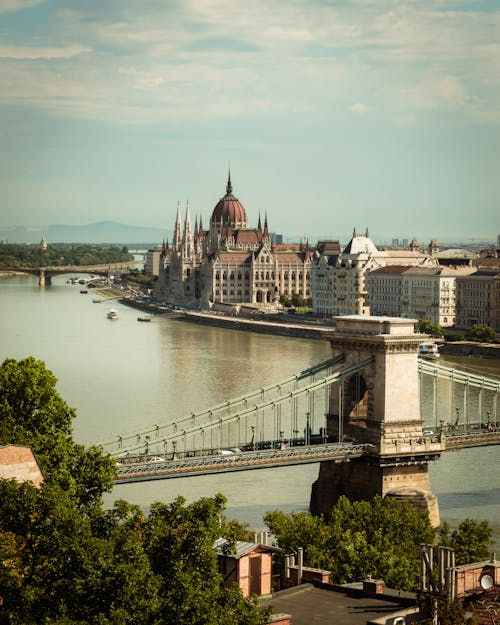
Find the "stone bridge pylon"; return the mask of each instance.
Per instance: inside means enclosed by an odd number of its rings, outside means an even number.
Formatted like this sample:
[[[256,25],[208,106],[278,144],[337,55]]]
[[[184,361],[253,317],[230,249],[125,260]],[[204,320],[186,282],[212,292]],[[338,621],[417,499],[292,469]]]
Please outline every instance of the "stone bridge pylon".
[[[420,509],[427,510],[434,525],[440,524],[437,498],[431,490],[428,473],[428,463],[439,458],[442,449],[441,440],[435,437],[423,435],[419,396],[418,359],[418,346],[427,337],[413,332],[416,320],[399,318],[355,316],[337,317],[337,331],[329,337],[332,348],[332,356],[345,355],[345,362],[339,367],[347,367],[371,357],[372,363],[340,384],[332,385],[327,423],[328,431],[340,440],[350,438],[369,443],[374,447],[372,453],[346,463],[321,462],[318,480],[313,484],[310,509],[315,514],[328,513],[342,494],[353,500],[368,500],[376,495],[393,497],[409,501]]]

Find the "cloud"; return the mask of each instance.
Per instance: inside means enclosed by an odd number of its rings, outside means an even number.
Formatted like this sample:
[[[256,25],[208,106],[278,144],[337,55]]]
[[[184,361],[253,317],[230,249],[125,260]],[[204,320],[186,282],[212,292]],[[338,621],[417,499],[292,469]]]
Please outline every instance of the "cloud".
[[[499,44],[500,11],[461,10],[460,0],[443,0],[427,4],[412,0],[347,0],[330,4],[308,0],[278,1],[271,12],[265,0],[255,0],[247,7],[229,0],[189,0],[165,2],[146,0],[138,4],[129,0],[109,0],[105,3],[91,1],[56,10],[51,24],[54,30],[27,41],[0,45],[0,57],[27,63],[23,93],[32,89],[31,105],[62,107],[64,114],[89,112],[93,98],[96,116],[115,108],[115,121],[137,121],[143,115],[149,120],[189,114],[216,115],[258,115],[266,112],[329,114],[336,110],[359,114],[385,110],[397,117],[413,116],[431,109],[458,110],[475,117],[500,115]],[[40,59],[51,60],[66,59],[64,70],[46,71],[42,98],[37,88]],[[16,87],[0,95],[0,102],[15,100]],[[10,6],[27,7],[36,0],[7,0]],[[59,98],[65,86],[68,97]]]
[[[360,114],[364,114],[368,111],[368,107],[364,104],[359,102],[352,104],[349,108],[349,110],[355,113]]]
[[[21,11],[44,3],[47,0],[3,0],[0,4],[0,14],[5,13]]]
[[[17,60],[26,59],[32,60],[39,59],[68,59],[79,55],[91,51],[89,47],[77,44],[75,44],[65,47],[45,47],[41,46],[37,47],[31,46],[5,45],[0,45],[0,58],[17,59]]]

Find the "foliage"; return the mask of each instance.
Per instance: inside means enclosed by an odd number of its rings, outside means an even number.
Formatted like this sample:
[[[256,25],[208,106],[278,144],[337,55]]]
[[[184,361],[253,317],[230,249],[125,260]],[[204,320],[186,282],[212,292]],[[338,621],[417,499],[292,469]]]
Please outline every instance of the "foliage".
[[[130,283],[134,283],[147,288],[153,288],[157,278],[151,275],[146,275],[144,270],[141,271],[137,269],[133,268],[126,273],[122,273],[120,277],[121,282]]]
[[[443,337],[443,330],[441,326],[432,322],[428,320],[423,319],[419,319],[415,325],[415,331],[418,333],[427,334],[433,337]]]
[[[455,530],[451,531],[448,523],[443,523],[439,529],[440,541],[443,546],[451,548],[455,550],[455,558],[457,566],[485,560],[488,559],[490,553],[489,549],[492,536],[492,529],[486,521],[478,521],[468,518],[461,522]]]
[[[43,251],[39,245],[9,244],[1,243],[0,248],[0,267],[33,267],[56,266],[77,266],[109,264],[128,262],[134,259],[126,247],[93,245],[89,244],[72,245],[64,244],[51,244]]]
[[[331,570],[331,580],[335,583],[349,583],[370,576],[383,579],[388,586],[399,589],[414,589],[418,587],[420,543],[432,542],[434,534],[427,515],[407,503],[385,498],[376,497],[371,501],[351,502],[342,496],[328,517],[314,517],[308,513],[286,515],[280,511],[268,513],[264,520],[276,537],[278,545],[287,553],[303,546],[305,560],[309,566]]]
[[[487,324],[483,323],[477,323],[471,325],[466,332],[465,337],[469,340],[481,342],[491,342],[495,341],[496,335],[495,330]]]
[[[292,306],[291,299],[289,295],[284,293],[280,295],[280,299],[279,300],[281,305],[284,307],[288,308]]]
[[[0,562],[0,592],[9,616],[9,625],[53,624],[152,625],[168,624],[227,625],[264,625],[269,612],[261,611],[254,599],[244,599],[238,586],[223,589],[213,542],[221,535],[218,519],[226,500],[220,495],[186,506],[181,498],[169,505],[154,503],[148,519],[137,506],[118,500],[110,511],[95,510],[91,516],[82,515],[71,498],[57,486],[47,484],[38,489],[27,483],[0,480]]]
[[[57,392],[56,387],[57,380],[41,361],[29,357],[23,360],[5,359],[0,368],[0,445],[13,444],[30,446],[35,454],[46,481],[59,484],[61,488],[70,492],[80,506],[89,507],[98,503],[103,492],[110,491],[113,483],[114,464],[111,458],[105,456],[95,447],[85,448],[72,440],[72,421],[75,416],[75,411],[67,405]]]

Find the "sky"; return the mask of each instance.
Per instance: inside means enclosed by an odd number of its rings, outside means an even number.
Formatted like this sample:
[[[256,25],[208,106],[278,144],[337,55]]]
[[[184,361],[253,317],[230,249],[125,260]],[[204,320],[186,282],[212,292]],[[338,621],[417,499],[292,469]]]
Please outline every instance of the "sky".
[[[425,240],[495,240],[500,228],[500,5],[498,0],[13,0],[0,0],[0,229],[16,225],[85,224],[108,220],[134,225],[172,229],[179,202],[183,213],[188,202],[192,220],[201,215],[205,227],[218,200],[224,195],[229,166],[235,194],[244,206],[251,226],[267,213],[270,230],[292,238],[345,238],[368,227],[374,241],[416,237]]]

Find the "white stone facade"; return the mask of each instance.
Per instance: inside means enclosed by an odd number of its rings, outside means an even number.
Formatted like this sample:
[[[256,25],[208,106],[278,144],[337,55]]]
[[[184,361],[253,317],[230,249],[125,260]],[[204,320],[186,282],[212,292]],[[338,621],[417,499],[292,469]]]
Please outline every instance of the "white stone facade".
[[[312,253],[305,249],[274,249],[267,225],[267,215],[262,228],[260,218],[257,228],[249,228],[245,209],[232,193],[231,181],[229,176],[225,195],[213,209],[209,228],[205,230],[197,219],[193,230],[188,207],[182,223],[178,207],[173,240],[171,247],[165,246],[162,252],[157,283],[155,287],[155,297],[170,304],[201,308],[208,308],[215,304],[248,304],[264,310],[272,311],[278,309],[280,295],[285,294],[290,296],[296,293],[305,299],[311,296],[311,280],[310,269]]]

